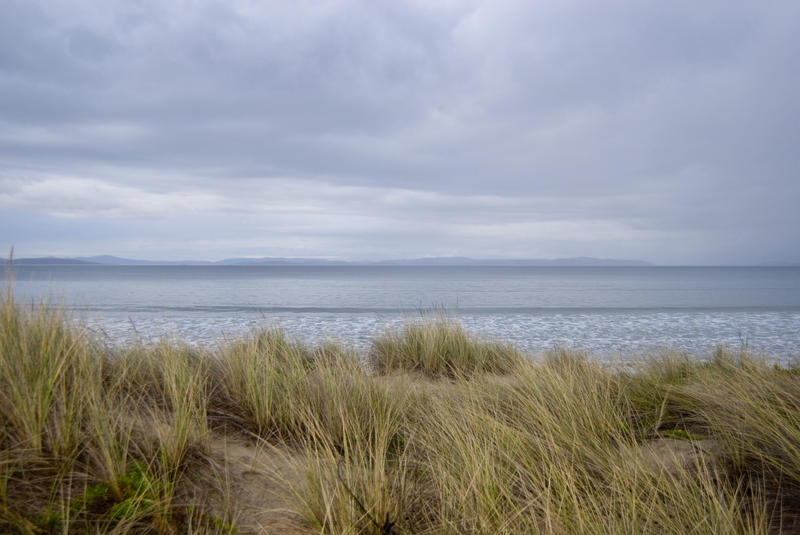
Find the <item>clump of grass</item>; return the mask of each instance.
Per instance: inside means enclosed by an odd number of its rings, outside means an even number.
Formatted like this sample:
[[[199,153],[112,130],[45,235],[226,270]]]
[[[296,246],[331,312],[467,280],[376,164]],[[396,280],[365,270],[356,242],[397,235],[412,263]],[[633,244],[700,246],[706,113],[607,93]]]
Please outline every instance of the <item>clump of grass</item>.
[[[698,376],[709,363],[696,360],[684,354],[673,354],[667,353],[652,357],[634,365],[632,369],[620,370],[617,374],[626,399],[629,399],[633,409],[631,416],[638,436],[643,439],[655,438],[664,432],[674,429],[682,429],[700,434],[701,430],[695,429],[691,419],[691,414],[685,411],[683,405],[677,401],[675,393],[683,386],[696,383]]]
[[[310,454],[303,469],[305,476],[304,486],[295,489],[296,497],[312,526],[321,533],[334,534],[352,532],[377,533],[388,522],[396,521],[413,498],[407,491],[405,454],[410,429],[408,420],[417,400],[416,389],[409,379],[403,380],[397,377],[390,381],[349,370],[345,367],[327,367],[316,371],[312,390],[314,394],[305,413],[307,432],[302,448]]]
[[[695,426],[718,441],[717,460],[724,467],[726,478],[742,485],[746,492],[767,500],[775,514],[773,518],[773,529],[791,531],[800,528],[800,378],[790,370],[776,368],[763,360],[746,353],[734,353],[718,350],[693,384],[686,385],[676,391],[674,397]]]
[[[175,529],[173,496],[184,474],[185,463],[193,449],[202,450],[207,436],[205,368],[195,365],[179,347],[167,346],[112,354],[89,337],[86,331],[69,325],[58,308],[46,306],[24,307],[15,305],[10,285],[0,303],[0,530],[30,534],[44,530],[70,532],[98,532],[138,530],[171,533]]]
[[[211,375],[215,390],[213,409],[226,420],[232,422],[263,438],[288,438],[302,434],[304,426],[297,408],[297,403],[307,397],[307,375],[315,362],[311,350],[300,343],[291,341],[279,330],[259,332],[250,337],[219,348],[218,356],[214,359]]]
[[[447,377],[468,376],[481,373],[508,374],[514,371],[524,362],[524,357],[511,346],[479,340],[465,331],[458,323],[445,319],[438,319],[408,324],[398,331],[390,331],[374,339],[368,355],[368,363],[375,372],[383,374],[398,370],[419,372],[430,377]]]
[[[92,359],[92,351],[83,333],[67,327],[59,310],[48,307],[16,308],[10,286],[0,305],[0,414],[5,438],[15,445],[40,453],[50,453],[70,460],[80,453],[81,427],[89,400],[85,394],[99,388],[102,380],[102,368]]]
[[[626,397],[617,373],[579,356],[561,352],[521,370],[515,377],[479,376],[443,385],[409,426],[416,429],[396,470],[403,472],[406,491],[417,499],[406,500],[418,509],[406,512],[404,528],[410,532],[454,533],[607,533],[763,532],[759,508],[741,515],[742,498],[736,486],[719,482],[712,468],[702,456],[691,457],[689,465],[653,463],[645,443],[639,439],[630,413],[636,409]]]

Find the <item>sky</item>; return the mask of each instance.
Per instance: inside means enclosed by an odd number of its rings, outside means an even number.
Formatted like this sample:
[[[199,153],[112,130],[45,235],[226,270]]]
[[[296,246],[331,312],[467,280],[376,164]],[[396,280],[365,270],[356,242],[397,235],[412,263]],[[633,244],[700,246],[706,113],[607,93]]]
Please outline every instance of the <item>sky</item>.
[[[455,256],[482,258],[551,258],[583,256],[648,260],[659,264],[751,264],[800,261],[800,2],[789,0],[762,2],[721,0],[689,1],[412,1],[0,0],[0,247],[15,247],[15,257],[109,254],[146,259],[218,259],[243,256],[315,257],[347,260]]]

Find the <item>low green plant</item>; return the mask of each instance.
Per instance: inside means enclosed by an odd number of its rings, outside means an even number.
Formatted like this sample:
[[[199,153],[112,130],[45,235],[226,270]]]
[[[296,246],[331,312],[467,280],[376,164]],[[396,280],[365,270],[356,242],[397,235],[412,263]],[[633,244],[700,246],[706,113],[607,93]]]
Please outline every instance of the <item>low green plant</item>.
[[[46,510],[42,512],[35,514],[31,520],[34,526],[41,532],[50,533],[59,531],[63,525],[63,518],[60,511],[52,510]]]

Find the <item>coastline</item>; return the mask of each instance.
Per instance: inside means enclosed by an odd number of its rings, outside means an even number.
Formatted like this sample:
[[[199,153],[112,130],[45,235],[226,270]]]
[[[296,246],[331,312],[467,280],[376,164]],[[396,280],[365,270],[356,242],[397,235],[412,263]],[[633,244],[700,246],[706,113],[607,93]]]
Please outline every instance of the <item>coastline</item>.
[[[800,339],[796,335],[800,319],[800,270],[796,268],[590,268],[391,266],[102,266],[101,270],[79,266],[19,267],[14,288],[20,304],[54,301],[69,307],[70,314],[87,322],[99,332],[108,334],[106,343],[132,344],[139,337],[154,340],[165,337],[199,345],[215,345],[222,338],[238,338],[256,330],[279,328],[307,343],[318,344],[332,339],[366,352],[374,336],[425,315],[446,314],[457,319],[474,335],[511,343],[526,353],[537,353],[559,346],[587,351],[601,358],[631,357],[668,348],[702,357],[721,344],[735,349],[741,345],[785,363],[800,353]]]

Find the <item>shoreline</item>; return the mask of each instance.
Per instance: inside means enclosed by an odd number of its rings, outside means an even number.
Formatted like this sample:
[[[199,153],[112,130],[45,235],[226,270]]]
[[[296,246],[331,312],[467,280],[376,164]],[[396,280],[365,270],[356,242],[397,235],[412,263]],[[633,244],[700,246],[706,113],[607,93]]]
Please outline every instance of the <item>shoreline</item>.
[[[726,313],[711,316],[718,326],[715,339],[703,339],[699,333],[710,320],[707,313],[697,311],[665,318],[663,313],[643,317],[637,314],[606,316],[601,314],[573,323],[559,315],[507,319],[503,316],[477,316],[448,310],[444,317],[461,325],[477,338],[513,345],[526,355],[537,357],[557,346],[584,353],[604,361],[637,360],[643,355],[657,355],[671,352],[687,354],[702,360],[720,346],[732,351],[744,350],[784,365],[800,357],[800,337],[776,339],[777,333],[766,336],[758,330],[752,337],[742,333]],[[151,345],[163,340],[185,343],[199,348],[215,346],[228,340],[246,337],[263,330],[280,330],[297,342],[311,345],[335,342],[356,351],[367,352],[373,340],[387,330],[399,329],[410,323],[435,320],[442,314],[364,315],[291,313],[269,317],[255,315],[251,317],[199,316],[157,317],[128,315],[114,319],[108,317],[82,318],[77,323],[89,324],[108,344],[119,347],[142,340]],[[758,326],[769,322],[776,332],[793,333],[792,326],[800,322],[800,310],[796,313],[758,313]],[[615,329],[614,334],[592,339],[586,332],[601,331],[605,329]],[[626,329],[618,321],[626,321],[634,326]],[[502,324],[502,331],[497,332],[496,324]],[[703,322],[692,326],[692,319]]]
[[[800,268],[778,270],[763,268],[721,269],[664,268],[656,272],[647,269],[621,275],[617,270],[583,268],[576,270],[514,268],[509,271],[476,267],[466,271],[446,266],[421,270],[401,266],[386,270],[355,266],[337,270],[328,267],[227,269],[223,265],[212,273],[185,269],[181,266],[116,268],[112,265],[102,277],[92,270],[56,266],[49,268],[20,268],[16,285],[18,299],[25,304],[54,298],[71,307],[71,315],[86,318],[93,327],[110,335],[106,341],[131,342],[137,332],[151,339],[168,338],[214,345],[224,337],[235,338],[263,328],[281,328],[291,336],[312,344],[334,339],[363,350],[386,328],[395,329],[423,314],[442,312],[458,318],[469,333],[513,344],[525,353],[538,353],[556,346],[576,348],[604,358],[633,357],[667,348],[703,356],[721,344],[735,349],[742,345],[786,363],[800,354],[800,338],[796,335],[800,321]]]

